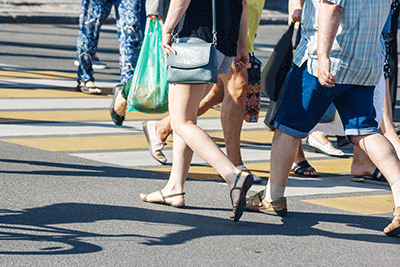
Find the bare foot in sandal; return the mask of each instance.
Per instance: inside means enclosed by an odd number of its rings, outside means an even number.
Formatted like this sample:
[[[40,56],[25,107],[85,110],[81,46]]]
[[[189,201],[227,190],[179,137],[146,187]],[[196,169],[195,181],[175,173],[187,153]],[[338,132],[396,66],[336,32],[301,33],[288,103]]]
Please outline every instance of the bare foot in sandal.
[[[296,165],[296,161],[293,165],[291,171],[296,174],[301,176],[310,177],[319,177],[319,173],[309,164],[307,160],[302,160],[304,161],[298,162]]]
[[[176,207],[183,207],[185,204],[184,196],[184,192],[179,193],[167,192],[162,192],[162,190],[160,190],[147,194],[142,193],[141,192],[140,197],[143,201],[158,204],[162,204],[171,206]]]
[[[236,222],[240,219],[242,215],[245,208],[247,191],[249,190],[252,185],[254,180],[252,176],[249,172],[241,171],[240,172],[236,177],[234,184],[233,183],[230,187],[229,185],[230,191],[230,195],[233,208],[233,213],[228,217]]]
[[[90,81],[83,82],[85,81],[78,81],[77,90],[87,94],[95,94],[97,95],[102,94],[102,90],[97,87],[94,83],[95,82],[88,80]]]

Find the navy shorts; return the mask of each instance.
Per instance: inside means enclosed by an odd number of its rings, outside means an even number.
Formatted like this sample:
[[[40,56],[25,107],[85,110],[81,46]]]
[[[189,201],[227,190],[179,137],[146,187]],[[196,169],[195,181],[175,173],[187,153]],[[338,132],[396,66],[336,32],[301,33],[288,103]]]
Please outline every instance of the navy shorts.
[[[307,70],[307,65],[305,62],[300,68],[294,64],[291,73],[289,74],[287,86],[281,103],[278,109],[276,117],[275,127],[280,130],[292,136],[299,138],[305,138],[309,132],[316,125],[331,103],[333,102],[341,118],[346,135],[366,135],[375,133],[379,133],[379,127],[377,107],[382,104],[378,104],[375,95],[374,97],[375,86],[367,86],[338,84],[333,87],[325,87],[320,84],[317,77],[310,74]]]

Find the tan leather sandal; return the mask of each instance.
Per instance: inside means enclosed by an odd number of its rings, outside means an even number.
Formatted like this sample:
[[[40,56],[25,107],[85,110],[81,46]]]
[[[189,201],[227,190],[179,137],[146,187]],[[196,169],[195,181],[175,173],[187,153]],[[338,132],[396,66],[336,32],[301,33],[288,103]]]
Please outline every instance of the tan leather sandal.
[[[270,215],[280,216],[283,217],[287,216],[287,204],[285,196],[274,201],[270,202],[262,198],[264,190],[261,191],[252,196],[247,196],[246,199],[246,203],[245,207],[247,210],[256,211]]]
[[[167,202],[166,199],[169,198],[175,197],[177,196],[181,196],[185,195],[185,192],[173,194],[165,196],[163,194],[160,189],[151,193],[147,194],[142,197],[143,196],[140,196],[141,200],[142,200],[145,202],[153,203],[157,204],[161,204],[175,207],[179,208],[184,206],[184,204],[182,205],[173,205]],[[147,200],[148,195],[152,194],[153,193],[157,193],[155,192],[159,193],[162,199],[163,200],[157,201],[151,201]]]

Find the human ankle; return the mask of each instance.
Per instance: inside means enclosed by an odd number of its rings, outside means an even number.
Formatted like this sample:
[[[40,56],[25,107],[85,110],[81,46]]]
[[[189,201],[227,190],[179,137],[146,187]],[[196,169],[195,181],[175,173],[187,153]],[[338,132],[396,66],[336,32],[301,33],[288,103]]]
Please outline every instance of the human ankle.
[[[274,184],[269,181],[268,182],[266,189],[264,193],[263,199],[264,199],[269,202],[271,202],[281,198],[284,197],[285,186],[279,186]]]
[[[399,180],[396,182],[392,185],[391,184],[391,188],[394,200],[394,204],[396,208],[400,206],[400,180]]]
[[[114,107],[114,110],[118,115],[123,116],[125,115],[127,106],[127,102],[122,96],[120,92],[116,99]]]
[[[323,145],[325,145],[329,143],[330,142],[328,138],[324,135],[323,134],[323,133],[319,131],[314,131],[316,132],[311,133],[311,136],[318,142]]]
[[[172,130],[171,130],[167,127],[166,127],[159,121],[155,123],[156,130],[156,134],[159,139],[163,142],[165,142],[170,134],[171,134]]]
[[[371,165],[363,164],[360,162],[361,163],[352,164],[351,167],[351,175],[356,176],[368,175],[372,175],[374,172],[376,168],[375,165]]]

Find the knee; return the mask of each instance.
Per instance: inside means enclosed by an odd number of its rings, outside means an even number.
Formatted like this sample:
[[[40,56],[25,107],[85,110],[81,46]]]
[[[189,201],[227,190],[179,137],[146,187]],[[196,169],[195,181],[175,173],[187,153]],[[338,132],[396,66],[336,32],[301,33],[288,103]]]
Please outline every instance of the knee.
[[[194,124],[195,123],[188,121],[183,121],[175,120],[171,119],[171,128],[174,133],[180,136],[185,133],[185,129],[187,125]]]

